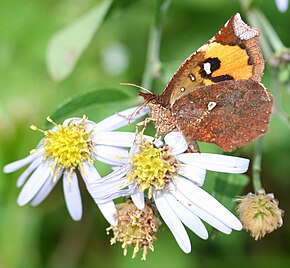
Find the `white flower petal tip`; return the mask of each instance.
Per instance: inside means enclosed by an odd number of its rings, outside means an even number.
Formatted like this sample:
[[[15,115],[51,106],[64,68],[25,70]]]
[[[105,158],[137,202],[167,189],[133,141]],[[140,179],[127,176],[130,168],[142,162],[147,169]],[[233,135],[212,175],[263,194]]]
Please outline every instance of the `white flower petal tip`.
[[[82,204],[80,190],[79,188],[77,175],[73,172],[71,178],[69,178],[69,174],[68,172],[64,174],[63,179],[63,187],[65,200],[67,207],[68,210],[71,216],[74,221],[80,221],[82,217]]]
[[[249,159],[238,157],[224,155],[205,153],[190,153],[177,156],[178,160],[184,163],[194,165],[204,169],[212,171],[229,173],[238,174],[243,173],[247,171],[249,166]]]
[[[171,194],[169,193],[164,194],[164,195],[167,201],[171,206],[177,216],[182,222],[184,224],[192,231],[201,238],[205,240],[208,239],[208,234],[207,230],[201,220],[191,211],[186,207],[177,199]]]
[[[185,177],[199,186],[202,186],[204,183],[206,175],[206,170],[195,166],[183,164],[182,163],[179,169],[178,168],[178,173],[183,176]]]
[[[172,148],[172,153],[176,155],[177,154],[181,153],[187,150],[188,146],[186,141],[183,136],[180,132],[169,132],[164,138],[165,143]]]
[[[284,13],[287,11],[288,7],[288,0],[275,0],[276,2],[277,10],[278,8],[279,12]]]
[[[241,231],[243,229],[243,225],[242,224],[238,218],[237,218],[234,220],[229,224],[231,228],[237,231]]]
[[[213,197],[205,191],[194,184],[185,179],[181,178],[177,182],[177,188],[183,195],[187,197],[183,202],[186,206],[189,202],[192,208],[194,207],[198,207],[200,211],[198,216],[205,220],[214,227],[219,230],[227,234],[231,232],[231,229],[238,230],[242,229],[241,223],[237,217],[233,214]],[[176,195],[176,198],[180,200],[183,198]],[[174,187],[171,192],[174,193]],[[200,201],[203,200],[203,203]]]
[[[118,221],[116,217],[117,213],[117,211],[115,205],[113,201],[110,201],[110,202],[103,204],[97,204],[100,210],[105,218],[112,226],[116,226],[118,225]]]
[[[41,156],[41,152],[43,151],[38,151],[36,152],[35,152],[22,159],[18,160],[8,164],[3,167],[3,172],[6,173],[11,173],[21,168],[35,160],[37,158]]]
[[[181,249],[186,253],[190,253],[191,251],[191,244],[187,233],[183,225],[165,198],[162,192],[163,191],[155,191],[153,194],[157,208],[162,218],[172,233],[176,240],[176,241]]]
[[[140,210],[143,210],[145,207],[145,203],[144,194],[143,192],[139,192],[135,194],[132,194],[131,196],[132,200],[137,208]]]
[[[10,163],[4,166],[3,168],[3,172],[6,173],[11,173],[19,169],[20,168],[22,167],[16,162],[12,162],[14,163]]]

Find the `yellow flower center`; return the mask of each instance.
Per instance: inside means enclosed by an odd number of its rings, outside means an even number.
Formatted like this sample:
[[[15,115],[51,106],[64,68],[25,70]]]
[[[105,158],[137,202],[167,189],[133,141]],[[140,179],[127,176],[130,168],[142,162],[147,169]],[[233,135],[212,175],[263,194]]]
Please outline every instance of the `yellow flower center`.
[[[143,191],[148,190],[148,197],[151,198],[152,196],[152,190],[158,190],[165,189],[168,185],[171,180],[175,178],[176,174],[176,170],[179,164],[175,157],[171,153],[170,147],[166,145],[160,148],[156,148],[153,144],[146,140],[142,140],[139,146],[139,152],[131,157],[131,163],[132,169],[127,175],[126,181],[131,183],[136,181],[140,191],[145,192]]]
[[[111,246],[117,242],[122,242],[122,247],[124,250],[125,257],[127,253],[127,246],[133,246],[134,248],[132,258],[135,258],[139,250],[143,250],[143,252],[141,260],[146,260],[146,258],[148,247],[151,251],[155,251],[154,250],[153,242],[157,239],[155,235],[160,225],[159,219],[155,216],[151,207],[147,203],[143,210],[139,210],[133,203],[130,199],[125,203],[116,205],[117,211],[118,226],[112,226],[107,229],[107,234],[109,233],[109,229],[113,231],[114,236],[111,240]]]
[[[67,126],[63,126],[55,123],[48,117],[47,120],[55,125],[58,128],[54,131],[50,130],[46,131],[43,131],[45,137],[43,141],[44,151],[44,159],[53,160],[52,168],[52,172],[55,178],[60,169],[68,169],[70,173],[69,179],[74,170],[78,167],[82,169],[82,162],[87,161],[93,164],[93,160],[91,156],[91,152],[93,148],[91,138],[92,131],[88,131],[86,127],[86,116],[80,122],[76,122],[76,120],[72,120]],[[30,127],[35,130],[39,130],[34,126]]]

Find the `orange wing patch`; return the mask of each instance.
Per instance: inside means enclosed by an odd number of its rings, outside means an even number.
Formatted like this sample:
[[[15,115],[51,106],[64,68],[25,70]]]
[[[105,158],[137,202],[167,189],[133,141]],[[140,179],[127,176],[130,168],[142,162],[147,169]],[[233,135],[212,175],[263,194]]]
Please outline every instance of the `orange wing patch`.
[[[208,48],[205,52],[205,58],[213,58],[217,57],[220,62],[220,68],[213,72],[211,76],[216,77],[221,76],[226,74],[230,76],[235,80],[244,79],[248,79],[252,77],[253,67],[252,65],[249,65],[249,56],[245,50],[238,46],[223,45],[215,42],[208,44]]]

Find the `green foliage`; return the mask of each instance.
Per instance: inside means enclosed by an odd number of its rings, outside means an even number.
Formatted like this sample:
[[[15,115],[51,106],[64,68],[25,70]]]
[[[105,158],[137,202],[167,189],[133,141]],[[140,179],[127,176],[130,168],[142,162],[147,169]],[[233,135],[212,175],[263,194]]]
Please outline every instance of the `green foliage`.
[[[88,108],[91,105],[101,105],[99,104],[105,105],[110,103],[119,102],[126,100],[130,100],[131,96],[123,90],[109,88],[99,87],[99,88],[88,92],[84,92],[72,97],[67,99],[64,103],[60,104],[55,111],[50,117],[55,121],[61,122],[62,120],[71,116],[74,114],[80,114],[83,110]]]
[[[126,0],[118,1],[62,1],[14,1],[2,0],[0,4],[0,71],[1,83],[0,100],[0,158],[2,166],[25,156],[37,144],[39,137],[27,127],[32,124],[40,125],[51,112],[53,120],[60,121],[67,117],[85,114],[99,120],[119,110],[131,107],[137,103],[136,90],[117,87],[121,81],[141,84],[147,55],[147,45],[151,25],[157,13],[155,2]],[[66,211],[61,182],[44,202],[35,208],[17,206],[16,200],[20,190],[15,188],[15,182],[20,173],[0,176],[0,267],[18,268],[27,267],[129,267],[202,267],[288,267],[290,263],[289,252],[290,231],[287,214],[290,201],[288,191],[290,186],[289,173],[290,150],[288,117],[283,117],[281,111],[290,114],[289,79],[289,64],[279,73],[271,71],[268,59],[265,65],[268,69],[263,79],[265,85],[275,93],[276,103],[281,102],[272,119],[269,133],[265,136],[261,172],[263,183],[267,191],[274,191],[286,213],[284,226],[275,233],[258,242],[253,242],[244,231],[230,236],[218,235],[215,240],[203,241],[190,233],[193,251],[188,256],[181,251],[165,225],[161,225],[154,253],[148,253],[148,261],[131,260],[130,255],[124,258],[120,243],[111,247],[105,230],[108,226],[81,182],[84,211],[83,221],[77,223],[73,222]],[[160,58],[151,88],[160,93],[180,63],[214,34],[233,13],[240,12],[245,19],[247,10],[242,10],[238,1],[216,0],[195,1],[191,0],[173,1],[163,21],[163,30],[159,48]],[[252,191],[248,175],[220,175],[215,178],[209,173],[205,188],[229,208],[233,209],[232,197]],[[289,10],[283,15],[276,10],[275,1],[255,1],[254,7],[261,9],[275,29],[275,41],[278,36],[289,48]],[[128,50],[129,67],[125,72],[114,75],[105,70],[102,62],[105,49],[115,43],[121,44]],[[245,157],[253,159],[253,145],[249,145],[238,152]],[[202,144],[202,151],[217,152],[217,148],[211,145]],[[278,77],[283,84],[282,88],[273,77]],[[108,171],[101,166],[101,173]]]
[[[106,0],[94,8],[90,10],[80,18],[76,20],[70,25],[66,26],[66,27],[55,34],[50,40],[47,52],[47,61],[48,69],[50,74],[54,80],[62,80],[68,76],[73,69],[78,60],[82,54],[89,44],[94,35],[102,23],[104,18],[108,11],[113,0]]]
[[[241,195],[244,189],[249,183],[249,178],[247,175],[239,174],[218,174],[217,173],[214,187],[213,194],[217,200],[218,200],[229,209],[233,211],[235,204],[232,200],[239,195]]]

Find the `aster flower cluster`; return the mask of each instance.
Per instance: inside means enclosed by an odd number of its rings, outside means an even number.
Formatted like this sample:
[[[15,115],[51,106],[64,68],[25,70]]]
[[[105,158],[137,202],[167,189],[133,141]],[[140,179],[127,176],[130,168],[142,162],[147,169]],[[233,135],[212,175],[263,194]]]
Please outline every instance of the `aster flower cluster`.
[[[62,181],[66,206],[73,220],[80,221],[83,213],[81,196],[78,180],[82,178],[90,195],[110,225],[106,232],[113,233],[111,245],[121,241],[125,256],[129,246],[133,247],[133,258],[137,255],[138,251],[142,250],[142,259],[146,260],[147,250],[153,251],[158,229],[161,223],[165,223],[169,228],[181,249],[186,253],[191,252],[191,244],[185,226],[202,239],[206,239],[210,236],[203,222],[228,235],[234,230],[241,230],[243,226],[239,219],[202,188],[206,175],[207,170],[212,171],[238,174],[246,172],[249,165],[249,159],[223,155],[203,153],[189,153],[186,141],[180,132],[169,132],[163,139],[136,133],[115,131],[119,128],[138,119],[148,113],[148,108],[144,107],[136,116],[131,116],[136,108],[132,108],[111,116],[97,124],[85,117],[66,119],[62,124],[58,124],[47,118],[53,125],[52,129],[45,131],[31,125],[31,129],[43,132],[44,137],[33,151],[26,158],[9,164],[4,167],[4,173],[11,173],[27,165],[30,166],[18,177],[17,186],[22,188],[17,201],[20,206],[30,203],[33,207],[40,204],[49,194],[60,180]],[[112,167],[112,171],[108,176],[101,177],[94,160],[100,161]],[[116,199],[121,197],[128,198],[122,203],[117,203]],[[239,212],[243,214],[245,210],[241,204]]]

